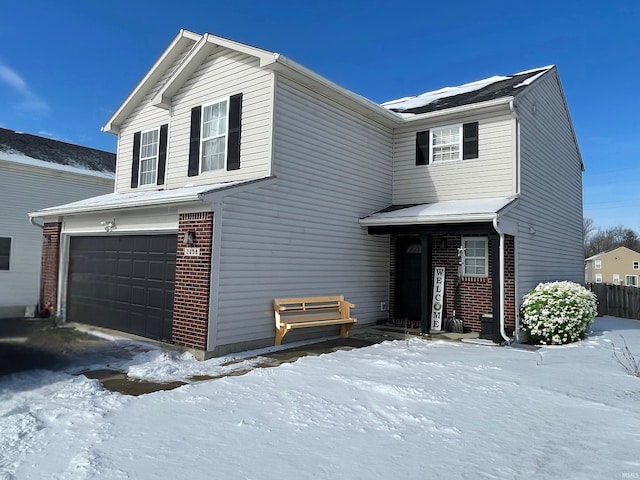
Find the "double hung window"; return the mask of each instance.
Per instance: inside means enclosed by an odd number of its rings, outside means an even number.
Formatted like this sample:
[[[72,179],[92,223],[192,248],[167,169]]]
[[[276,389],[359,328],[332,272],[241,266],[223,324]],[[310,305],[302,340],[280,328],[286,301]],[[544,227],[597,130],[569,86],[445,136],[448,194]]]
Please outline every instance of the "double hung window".
[[[464,250],[464,254],[462,257],[462,272],[463,276],[485,277],[488,276],[488,241],[486,237],[462,237],[462,246]]]
[[[213,171],[225,169],[227,145],[228,115],[228,101],[226,99],[203,107],[202,112],[201,163],[201,172]]]
[[[141,137],[139,169],[140,167],[139,180],[139,184],[140,186],[144,185],[155,184],[157,179],[158,154],[159,150],[159,129],[142,132]]]

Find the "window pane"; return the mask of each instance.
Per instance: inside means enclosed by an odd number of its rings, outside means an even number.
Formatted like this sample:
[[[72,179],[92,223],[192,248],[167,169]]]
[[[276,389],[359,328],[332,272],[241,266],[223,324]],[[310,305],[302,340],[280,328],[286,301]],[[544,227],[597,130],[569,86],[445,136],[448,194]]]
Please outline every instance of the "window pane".
[[[455,160],[459,160],[461,148],[460,145],[460,126],[456,126],[454,127],[447,127],[435,129],[432,130],[432,150],[433,162]]]
[[[226,134],[227,103],[225,100],[216,104],[210,105],[204,108],[203,119],[203,138],[206,139]]]
[[[226,141],[225,137],[221,137],[203,141],[202,150],[202,171],[206,171],[219,170],[224,168],[224,164],[226,147]]]
[[[0,270],[9,270],[10,264],[11,242],[11,238],[4,237],[0,237]]]

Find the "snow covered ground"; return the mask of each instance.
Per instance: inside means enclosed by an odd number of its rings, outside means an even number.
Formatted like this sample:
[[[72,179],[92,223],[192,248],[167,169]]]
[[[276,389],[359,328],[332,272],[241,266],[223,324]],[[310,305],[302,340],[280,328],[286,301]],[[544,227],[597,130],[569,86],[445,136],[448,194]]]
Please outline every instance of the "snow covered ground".
[[[416,339],[383,343],[374,346],[301,359],[275,368],[258,368],[245,375],[194,383],[173,390],[133,397],[105,391],[99,382],[79,376],[41,371],[0,378],[0,479],[390,479],[456,478],[481,479],[547,478],[552,479],[640,478],[640,378],[628,376],[612,357],[612,344],[622,345],[621,334],[635,355],[640,357],[640,322],[607,317],[597,319],[590,337],[577,344],[531,351]],[[221,359],[198,362],[189,357],[155,351],[137,357],[128,368],[133,376],[168,380],[183,379],[195,373],[221,373]]]

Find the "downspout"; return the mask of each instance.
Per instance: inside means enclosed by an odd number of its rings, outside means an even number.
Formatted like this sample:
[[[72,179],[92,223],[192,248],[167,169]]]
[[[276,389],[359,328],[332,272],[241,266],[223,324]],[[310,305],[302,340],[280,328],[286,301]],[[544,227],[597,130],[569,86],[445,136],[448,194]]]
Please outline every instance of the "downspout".
[[[498,218],[497,215],[493,218],[493,226],[495,230],[499,235],[499,271],[500,293],[499,297],[500,309],[499,321],[500,329],[500,333],[502,337],[507,343],[511,343],[512,339],[505,333],[505,322],[504,309],[505,303],[504,280],[505,263],[504,256],[504,234],[500,229],[498,225]]]
[[[44,228],[44,226],[39,224],[35,222],[34,217],[29,216],[29,223],[34,226],[40,228],[42,231]]]
[[[509,104],[510,110],[516,122],[516,129],[515,133],[516,137],[515,142],[516,153],[515,157],[516,165],[516,195],[520,196],[521,180],[521,157],[520,150],[521,152],[520,141],[521,137],[520,132],[520,122],[518,114],[516,110],[515,97],[513,97]],[[520,337],[520,320],[516,307],[515,324],[515,334],[517,339]],[[514,282],[515,292],[518,292],[518,287],[517,283],[518,275],[518,263],[514,257],[515,265],[515,277]],[[517,255],[517,249],[515,255]]]

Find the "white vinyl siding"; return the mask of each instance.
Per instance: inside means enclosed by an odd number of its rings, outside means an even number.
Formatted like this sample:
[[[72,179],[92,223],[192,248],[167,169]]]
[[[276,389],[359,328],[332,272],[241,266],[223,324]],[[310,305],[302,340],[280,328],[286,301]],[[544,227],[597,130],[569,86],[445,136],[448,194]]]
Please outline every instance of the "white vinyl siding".
[[[391,134],[389,130],[283,79],[279,79],[276,93],[278,104],[275,114],[273,181],[262,187],[227,197],[220,208],[214,208],[214,230],[219,229],[220,239],[219,266],[214,266],[213,288],[217,293],[217,302],[212,303],[214,323],[210,335],[210,343],[219,347],[244,342],[261,342],[265,345],[272,344],[274,335],[273,298],[293,296],[341,295],[357,305],[352,311],[360,326],[384,318],[379,302],[388,300],[389,237],[370,235],[358,224],[358,219],[391,204]],[[317,335],[323,332],[316,330],[288,335]],[[336,334],[335,329],[327,329],[328,334]]]
[[[168,149],[170,153],[167,159],[166,176],[169,188],[183,187],[187,185],[204,185],[212,183],[261,178],[269,175],[271,171],[271,150],[273,94],[273,73],[266,69],[260,68],[258,59],[241,53],[222,48],[218,48],[197,68],[172,99],[173,108]],[[192,108],[208,105],[241,92],[242,97],[240,152],[240,169],[228,171],[224,169],[202,175],[188,177],[188,167],[191,113]]]
[[[0,280],[3,286],[0,290],[0,317],[23,315],[26,306],[34,306],[38,301],[41,269],[42,231],[29,223],[27,214],[45,208],[64,204],[95,196],[113,192],[113,179],[92,177],[61,172],[45,168],[7,165],[0,160],[0,203],[6,207],[0,217],[0,235],[12,238],[10,270],[0,271]]]
[[[394,133],[394,159],[393,204],[409,204],[430,203],[439,201],[508,196],[516,194],[515,129],[515,121],[510,114],[495,114],[458,118],[460,124],[478,121],[478,158],[458,161],[441,162],[428,165],[416,165],[416,133],[452,124],[451,120],[447,121],[430,120],[410,122],[397,128]]]
[[[528,86],[526,91],[515,99],[520,124],[521,178],[520,197],[515,207],[504,216],[518,225],[520,230],[516,236],[517,288],[516,302],[520,302],[523,296],[540,282],[566,280],[582,283],[585,279],[583,248],[582,176],[580,157],[574,139],[570,119],[560,87],[556,70],[551,70]]]
[[[200,172],[206,172],[224,170],[226,165],[228,121],[228,100],[226,99],[207,105],[203,106],[202,111],[201,139]]]
[[[139,177],[139,185],[144,185],[155,184],[157,179],[158,152],[159,140],[159,129],[155,129],[146,132],[142,132],[141,136],[140,159],[139,168],[140,172]]]
[[[118,140],[116,172],[116,192],[131,192],[131,184],[134,132],[151,130],[169,122],[170,115],[168,110],[151,105],[150,101],[178,66],[189,51],[190,46],[186,46],[184,50],[176,59],[171,66],[158,80],[156,84],[127,118],[125,122],[121,125]]]

